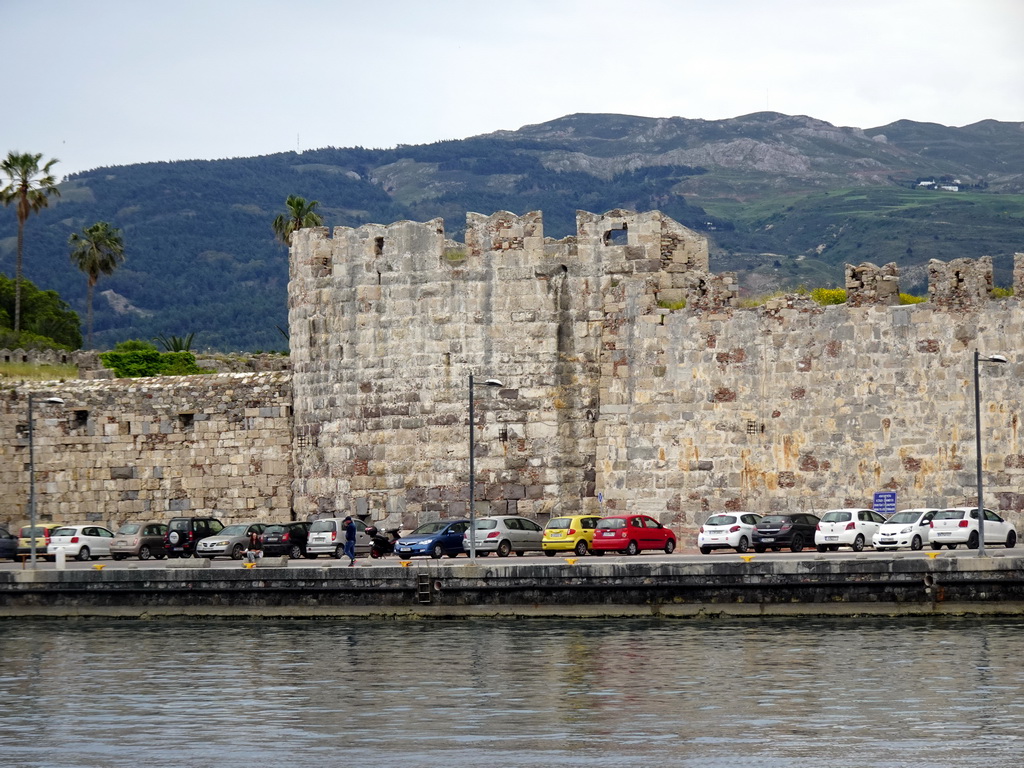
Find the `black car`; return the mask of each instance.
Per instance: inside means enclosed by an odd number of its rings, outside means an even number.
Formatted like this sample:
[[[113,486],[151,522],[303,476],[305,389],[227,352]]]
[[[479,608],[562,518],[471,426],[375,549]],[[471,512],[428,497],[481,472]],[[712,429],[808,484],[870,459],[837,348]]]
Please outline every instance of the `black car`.
[[[287,523],[268,525],[260,536],[263,556],[275,556],[286,555],[292,559],[299,559],[305,557],[312,559],[317,556],[307,554],[306,548],[310,524],[309,522],[291,522]]]
[[[18,552],[18,537],[4,528],[0,528],[0,558],[8,558],[12,560],[16,559]]]
[[[167,556],[171,558],[183,557],[194,557],[196,545],[200,539],[213,535],[221,531],[224,526],[218,519],[207,517],[175,517],[168,524],[168,529],[164,537],[164,543]]]
[[[806,546],[813,546],[814,537],[819,518],[812,514],[804,513],[768,514],[755,525],[752,535],[752,544],[755,552],[761,553],[770,548],[776,552],[788,546],[793,552],[799,552]]]

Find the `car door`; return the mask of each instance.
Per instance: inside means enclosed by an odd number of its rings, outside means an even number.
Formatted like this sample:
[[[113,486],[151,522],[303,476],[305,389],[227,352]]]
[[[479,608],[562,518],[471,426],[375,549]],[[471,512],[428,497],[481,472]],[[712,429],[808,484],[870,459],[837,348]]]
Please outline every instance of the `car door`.
[[[468,528],[468,524],[465,520],[449,524],[445,529],[441,538],[441,544],[446,553],[451,554],[457,554],[463,552],[463,538],[464,534]]]
[[[522,549],[536,551],[542,549],[543,533],[543,528],[538,524],[531,520],[523,518],[519,520],[521,525],[524,545]]]
[[[367,526],[364,520],[358,519],[353,519],[356,529],[355,552],[362,554],[368,554],[370,550],[372,542],[370,535],[366,533]],[[339,531],[339,539],[343,544],[344,540],[344,531]]]
[[[985,544],[1001,544],[1005,543],[1009,529],[1009,525],[999,516],[991,510],[985,509]]]
[[[873,537],[877,532],[884,519],[872,510],[858,510],[858,517],[863,535],[867,544],[871,543]]]
[[[512,551],[523,551],[524,545],[524,533],[519,518],[510,517],[502,519],[499,524],[503,524],[506,532],[505,534],[511,545]]]

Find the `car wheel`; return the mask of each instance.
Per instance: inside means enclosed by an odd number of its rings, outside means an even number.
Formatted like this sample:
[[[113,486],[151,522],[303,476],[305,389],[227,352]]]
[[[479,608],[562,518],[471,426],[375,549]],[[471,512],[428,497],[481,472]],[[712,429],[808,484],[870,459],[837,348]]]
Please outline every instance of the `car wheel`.
[[[817,547],[816,548],[819,553],[823,553],[828,551],[828,546],[823,544],[819,544],[815,546]]]
[[[431,557],[434,559],[441,559],[443,555],[443,547],[439,543],[434,545],[431,551]]]
[[[334,554],[336,558],[340,560],[345,557],[344,546],[338,545],[335,549]]]
[[[664,552],[667,554],[672,554],[676,547],[676,541],[673,539],[669,539],[666,543],[664,547]]]
[[[970,534],[967,544],[968,549],[976,549],[979,547],[979,543],[980,539],[977,531],[975,531]]]
[[[947,544],[947,548],[950,550],[954,550],[958,547],[958,543],[949,543],[951,544]]]
[[[942,545],[938,543],[934,542],[930,542],[930,548],[933,550],[941,550]]]
[[[804,547],[804,541],[803,536],[798,534],[791,539],[791,548],[790,546],[792,552],[800,552]]]
[[[912,538],[911,546],[911,550],[916,551],[920,551],[923,547],[923,542],[920,536],[916,535]]]
[[[147,560],[151,558],[152,554],[151,550],[149,546],[144,545],[140,547],[138,554],[138,558],[141,560]]]
[[[230,553],[231,560],[238,560],[242,559],[244,550],[243,546],[239,542],[233,546],[233,547]]]
[[[699,549],[702,554],[707,555],[711,553],[713,548],[709,547],[700,547]]]
[[[548,557],[554,557],[555,555],[556,554],[554,550],[544,550],[544,554]]]
[[[640,550],[638,543],[635,541],[630,541],[625,551],[627,555],[634,556],[639,554]]]
[[[754,545],[753,549],[757,553],[763,553],[766,551],[766,547],[762,545]]]
[[[580,540],[576,545],[574,549],[576,556],[582,556],[588,554],[589,550],[589,546],[585,540]]]
[[[865,540],[863,534],[857,534],[854,541],[852,545],[852,550],[856,552],[860,552],[864,550],[865,544]]]
[[[749,549],[749,541],[746,536],[741,536],[741,537],[735,550],[739,553],[746,553]]]
[[[1005,545],[1006,548],[1011,549],[1015,547],[1017,540],[1017,535],[1015,531],[1012,530],[1008,533]]]
[[[497,555],[500,557],[508,557],[512,551],[510,542],[509,543],[507,540],[500,542],[497,548]]]
[[[290,559],[297,560],[302,558],[303,552],[301,546],[297,544],[290,545],[288,552],[288,556]]]
[[[81,547],[81,548],[75,558],[80,561],[89,561],[91,556],[89,548],[85,546]]]

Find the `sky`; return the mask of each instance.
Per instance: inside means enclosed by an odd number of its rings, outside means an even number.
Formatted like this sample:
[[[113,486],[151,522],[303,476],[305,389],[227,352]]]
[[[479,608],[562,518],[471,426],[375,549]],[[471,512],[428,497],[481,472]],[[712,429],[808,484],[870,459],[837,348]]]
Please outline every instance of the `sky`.
[[[325,147],[386,147],[461,138],[540,123],[578,112],[720,120],[766,110],[821,119],[836,125],[871,128],[902,119],[961,126],[985,119],[1024,123],[1024,0],[426,0],[306,0],[297,4],[247,0],[0,0],[5,99],[0,124],[0,152],[31,152],[58,159],[57,176],[100,167],[156,161],[245,157]]]

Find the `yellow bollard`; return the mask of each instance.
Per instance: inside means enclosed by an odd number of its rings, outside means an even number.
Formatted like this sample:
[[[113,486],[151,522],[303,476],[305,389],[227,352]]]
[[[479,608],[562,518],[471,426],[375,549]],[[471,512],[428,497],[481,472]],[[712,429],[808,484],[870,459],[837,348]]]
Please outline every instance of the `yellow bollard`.
[[[412,564],[412,560],[401,560],[399,564],[403,567],[408,567]]]
[[[255,567],[256,563],[254,562],[245,562],[247,563],[243,563],[243,567],[247,569],[251,569]]]
[[[753,555],[740,555],[740,557],[743,561],[748,563],[752,561],[753,560],[755,556]]]
[[[928,552],[926,553],[929,558],[934,559],[942,553],[939,551],[934,551],[932,552]]]
[[[569,564],[569,565],[573,565],[577,562],[577,558],[566,558],[565,562]]]
[[[102,570],[105,566],[105,564],[101,564],[97,563],[92,566],[94,570]]]

